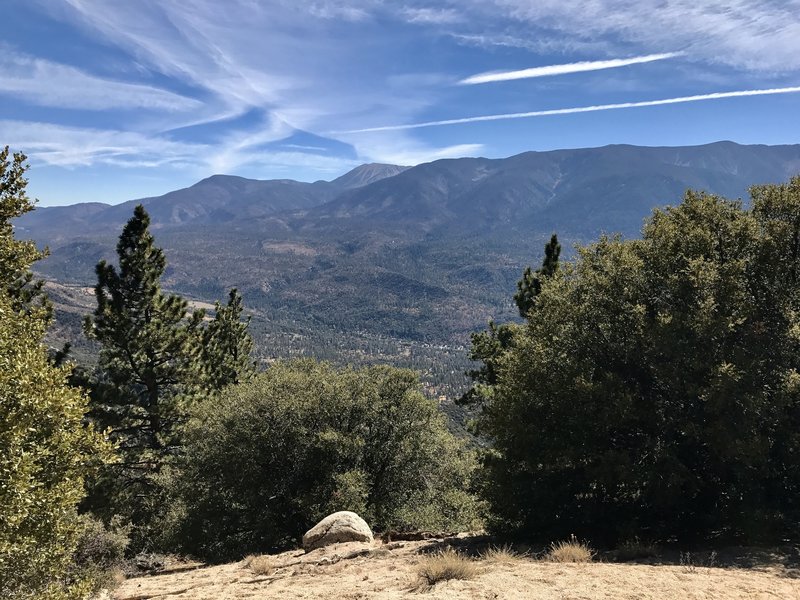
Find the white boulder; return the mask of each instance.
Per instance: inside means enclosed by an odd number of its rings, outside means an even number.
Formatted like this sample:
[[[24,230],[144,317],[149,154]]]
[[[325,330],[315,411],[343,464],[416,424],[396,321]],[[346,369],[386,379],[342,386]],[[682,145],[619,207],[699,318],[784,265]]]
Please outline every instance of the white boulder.
[[[347,542],[364,542],[369,543],[373,542],[373,534],[367,523],[356,513],[348,511],[342,511],[331,514],[323,519],[303,536],[303,547],[306,552],[333,544]]]

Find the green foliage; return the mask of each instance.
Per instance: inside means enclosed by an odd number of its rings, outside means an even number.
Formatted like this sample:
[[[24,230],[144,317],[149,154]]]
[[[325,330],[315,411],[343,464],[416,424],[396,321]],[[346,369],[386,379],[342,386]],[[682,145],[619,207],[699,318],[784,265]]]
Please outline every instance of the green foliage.
[[[14,307],[27,309],[38,300],[38,304],[50,310],[41,295],[42,282],[34,280],[30,268],[33,263],[45,257],[47,253],[40,251],[32,241],[18,240],[14,238],[12,220],[34,210],[34,202],[27,196],[26,187],[28,182],[24,175],[28,167],[25,162],[26,156],[21,153],[13,153],[9,161],[9,147],[5,146],[0,152],[0,280],[4,289],[14,301]]]
[[[82,422],[86,407],[86,398],[77,390],[65,385],[68,369],[52,367],[41,341],[45,326],[45,318],[16,310],[6,292],[0,292],[0,440],[0,598],[79,598],[84,581],[67,579],[73,549],[77,543],[79,528],[75,508],[83,495],[83,480],[89,460],[102,448],[101,441]]]
[[[560,536],[576,533],[614,539],[645,532],[652,538],[701,536],[715,532],[752,540],[782,533],[796,535],[800,486],[800,376],[797,371],[800,346],[800,287],[797,282],[800,229],[800,177],[783,186],[758,186],[752,189],[752,208],[707,194],[687,192],[682,205],[656,211],[644,227],[642,240],[606,238],[579,250],[576,262],[544,282],[528,322],[496,366],[497,380],[479,424],[495,445],[484,457],[485,493],[494,511],[494,528]]]
[[[87,400],[80,391],[66,386],[69,368],[53,366],[42,341],[49,319],[49,310],[40,303],[28,304],[31,297],[24,288],[29,281],[30,262],[42,257],[31,243],[15,241],[10,220],[32,209],[32,204],[25,194],[24,155],[14,154],[13,163],[7,162],[8,148],[0,152],[0,597],[11,599],[68,599],[86,597],[93,583],[71,571],[72,556],[81,531],[75,507],[83,495],[83,479],[93,461],[104,457],[107,450],[102,439],[83,423]]]
[[[522,329],[514,323],[497,325],[490,320],[487,330],[471,334],[471,344],[470,359],[481,363],[479,367],[467,372],[474,385],[459,399],[458,403],[467,405],[471,404],[480,405],[485,409],[488,403],[492,388],[497,382],[499,366],[505,354],[513,345],[515,336]],[[514,297],[521,317],[526,318],[534,307],[544,280],[554,277],[558,272],[561,247],[554,233],[545,247],[542,267],[534,273],[529,266],[525,270],[522,278],[517,284],[518,290]]]
[[[185,403],[197,393],[202,373],[200,349],[202,310],[188,314],[186,299],[163,293],[159,282],[167,265],[163,251],[155,246],[146,211],[139,204],[121,234],[117,247],[118,267],[102,261],[97,265],[96,308],[92,317],[85,319],[86,335],[102,344],[97,372],[91,382],[93,417],[104,427],[110,428],[112,438],[118,445],[121,461],[115,465],[94,485],[89,505],[100,512],[123,512],[138,526],[152,519],[152,512],[159,504],[159,488],[155,479],[166,459],[175,452],[179,425],[185,420]]]
[[[230,290],[227,306],[217,302],[215,306],[215,317],[203,331],[201,357],[205,370],[206,386],[209,390],[218,391],[229,385],[240,383],[254,373],[255,366],[251,356],[253,348],[253,341],[248,331],[250,318],[243,322],[241,318],[243,309],[242,298],[237,289]]]
[[[476,503],[466,491],[474,462],[462,443],[449,433],[437,405],[420,394],[417,377],[413,372],[386,367],[339,371],[326,364],[307,361],[274,364],[268,371],[199,405],[187,429],[185,452],[174,484],[182,511],[174,516],[177,526],[176,538],[184,540],[184,550],[211,559],[224,559],[291,545],[321,518],[336,510],[355,510],[376,529],[440,528],[469,528],[476,519]]]
[[[518,290],[514,297],[520,316],[526,318],[536,302],[536,298],[541,291],[543,280],[553,277],[558,271],[561,246],[555,233],[545,247],[543,263],[541,268],[534,272],[528,266],[524,272],[522,278],[517,285]]]
[[[470,359],[481,363],[477,368],[466,372],[473,382],[473,386],[458,400],[459,404],[470,405],[470,404],[485,405],[488,401],[492,388],[497,382],[499,366],[505,353],[513,344],[515,335],[521,330],[521,326],[513,323],[497,325],[490,319],[487,330],[471,334],[471,344]]]

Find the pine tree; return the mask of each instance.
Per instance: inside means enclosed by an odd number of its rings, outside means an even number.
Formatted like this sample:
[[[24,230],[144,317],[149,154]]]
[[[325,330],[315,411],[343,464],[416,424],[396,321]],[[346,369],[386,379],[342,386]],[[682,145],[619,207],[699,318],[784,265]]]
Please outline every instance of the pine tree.
[[[254,371],[254,364],[251,357],[254,342],[248,331],[250,319],[241,320],[243,308],[242,297],[234,287],[230,291],[227,306],[217,302],[215,306],[216,315],[203,332],[202,357],[205,370],[206,388],[210,391],[218,391],[229,385],[239,383],[248,378]]]
[[[94,414],[100,422],[111,429],[112,438],[118,442],[122,457],[122,479],[150,485],[149,476],[158,472],[166,456],[174,449],[176,429],[184,418],[183,400],[195,391],[201,374],[200,349],[202,311],[195,311],[189,316],[186,300],[176,295],[167,295],[161,290],[160,281],[167,264],[163,251],[155,246],[153,237],[149,230],[150,219],[143,206],[139,205],[121,233],[117,246],[118,268],[101,260],[96,267],[98,282],[95,288],[97,307],[85,323],[85,334],[101,343],[98,371],[93,382]]]
[[[85,575],[70,569],[80,530],[75,507],[83,495],[83,478],[92,459],[101,459],[108,450],[102,439],[83,423],[88,401],[82,393],[66,384],[70,368],[53,366],[42,343],[51,313],[40,295],[37,302],[31,302],[41,289],[41,284],[32,284],[31,264],[42,256],[33,243],[15,240],[11,219],[33,210],[33,203],[26,195],[25,156],[17,152],[10,161],[8,146],[0,152],[0,597],[11,599],[25,598],[60,599],[82,598],[89,594],[91,586]]]
[[[552,277],[558,270],[561,247],[556,234],[553,234],[550,241],[545,247],[545,254],[541,268],[534,272],[530,267],[526,267],[521,280],[517,283],[518,290],[514,297],[521,317],[525,318],[533,307],[540,292],[543,279]]]
[[[502,358],[513,345],[515,337],[519,332],[520,325],[512,323],[497,325],[490,320],[487,330],[471,334],[471,346],[470,359],[483,364],[476,369],[471,370],[466,373],[473,382],[472,387],[458,399],[458,403],[465,405],[475,404],[486,405],[493,386],[497,384],[498,371]],[[556,234],[554,233],[544,249],[545,254],[541,268],[534,272],[530,267],[525,268],[522,279],[517,284],[518,291],[514,296],[521,317],[527,318],[541,291],[543,281],[555,275],[558,270],[561,247]]]

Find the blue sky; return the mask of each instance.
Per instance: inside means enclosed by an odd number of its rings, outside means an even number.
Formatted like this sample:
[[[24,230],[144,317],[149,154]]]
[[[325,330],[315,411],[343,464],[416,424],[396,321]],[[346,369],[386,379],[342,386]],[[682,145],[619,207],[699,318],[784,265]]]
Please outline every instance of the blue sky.
[[[181,188],[216,172],[258,178],[331,179],[364,162],[415,164],[440,158],[466,156],[502,157],[525,151],[625,143],[648,145],[688,145],[728,139],[743,143],[800,143],[800,0],[584,0],[461,0],[450,2],[387,0],[27,0],[4,12],[0,31],[0,142],[30,155],[30,190],[44,206],[89,201],[118,202]]]

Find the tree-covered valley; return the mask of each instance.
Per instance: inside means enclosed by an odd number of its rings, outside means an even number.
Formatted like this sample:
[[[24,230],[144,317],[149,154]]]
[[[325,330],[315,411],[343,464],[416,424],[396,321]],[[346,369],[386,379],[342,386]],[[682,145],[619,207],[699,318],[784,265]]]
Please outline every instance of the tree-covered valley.
[[[732,198],[746,198],[749,185],[787,179],[800,168],[800,146],[747,146],[721,142],[704,146],[667,148],[624,146],[526,153],[500,160],[476,158],[437,161],[411,168],[367,164],[330,182],[262,181],[216,175],[183,190],[118,205],[87,204],[39,209],[17,220],[17,232],[49,247],[52,254],[35,267],[51,284],[51,294],[56,302],[57,324],[51,335],[53,344],[72,341],[75,354],[90,358],[93,351],[80,332],[81,317],[91,305],[95,263],[111,255],[119,231],[139,201],[150,211],[155,238],[168,257],[164,286],[208,307],[231,287],[240,289],[252,320],[257,356],[264,362],[277,357],[312,356],[345,364],[389,363],[420,370],[432,394],[456,398],[467,388],[469,335],[492,319],[506,321],[517,314],[511,298],[524,267],[538,264],[545,241],[556,231],[569,258],[573,244],[587,242],[606,232],[637,238],[643,221],[654,207],[676,203],[686,189],[701,189]]]

